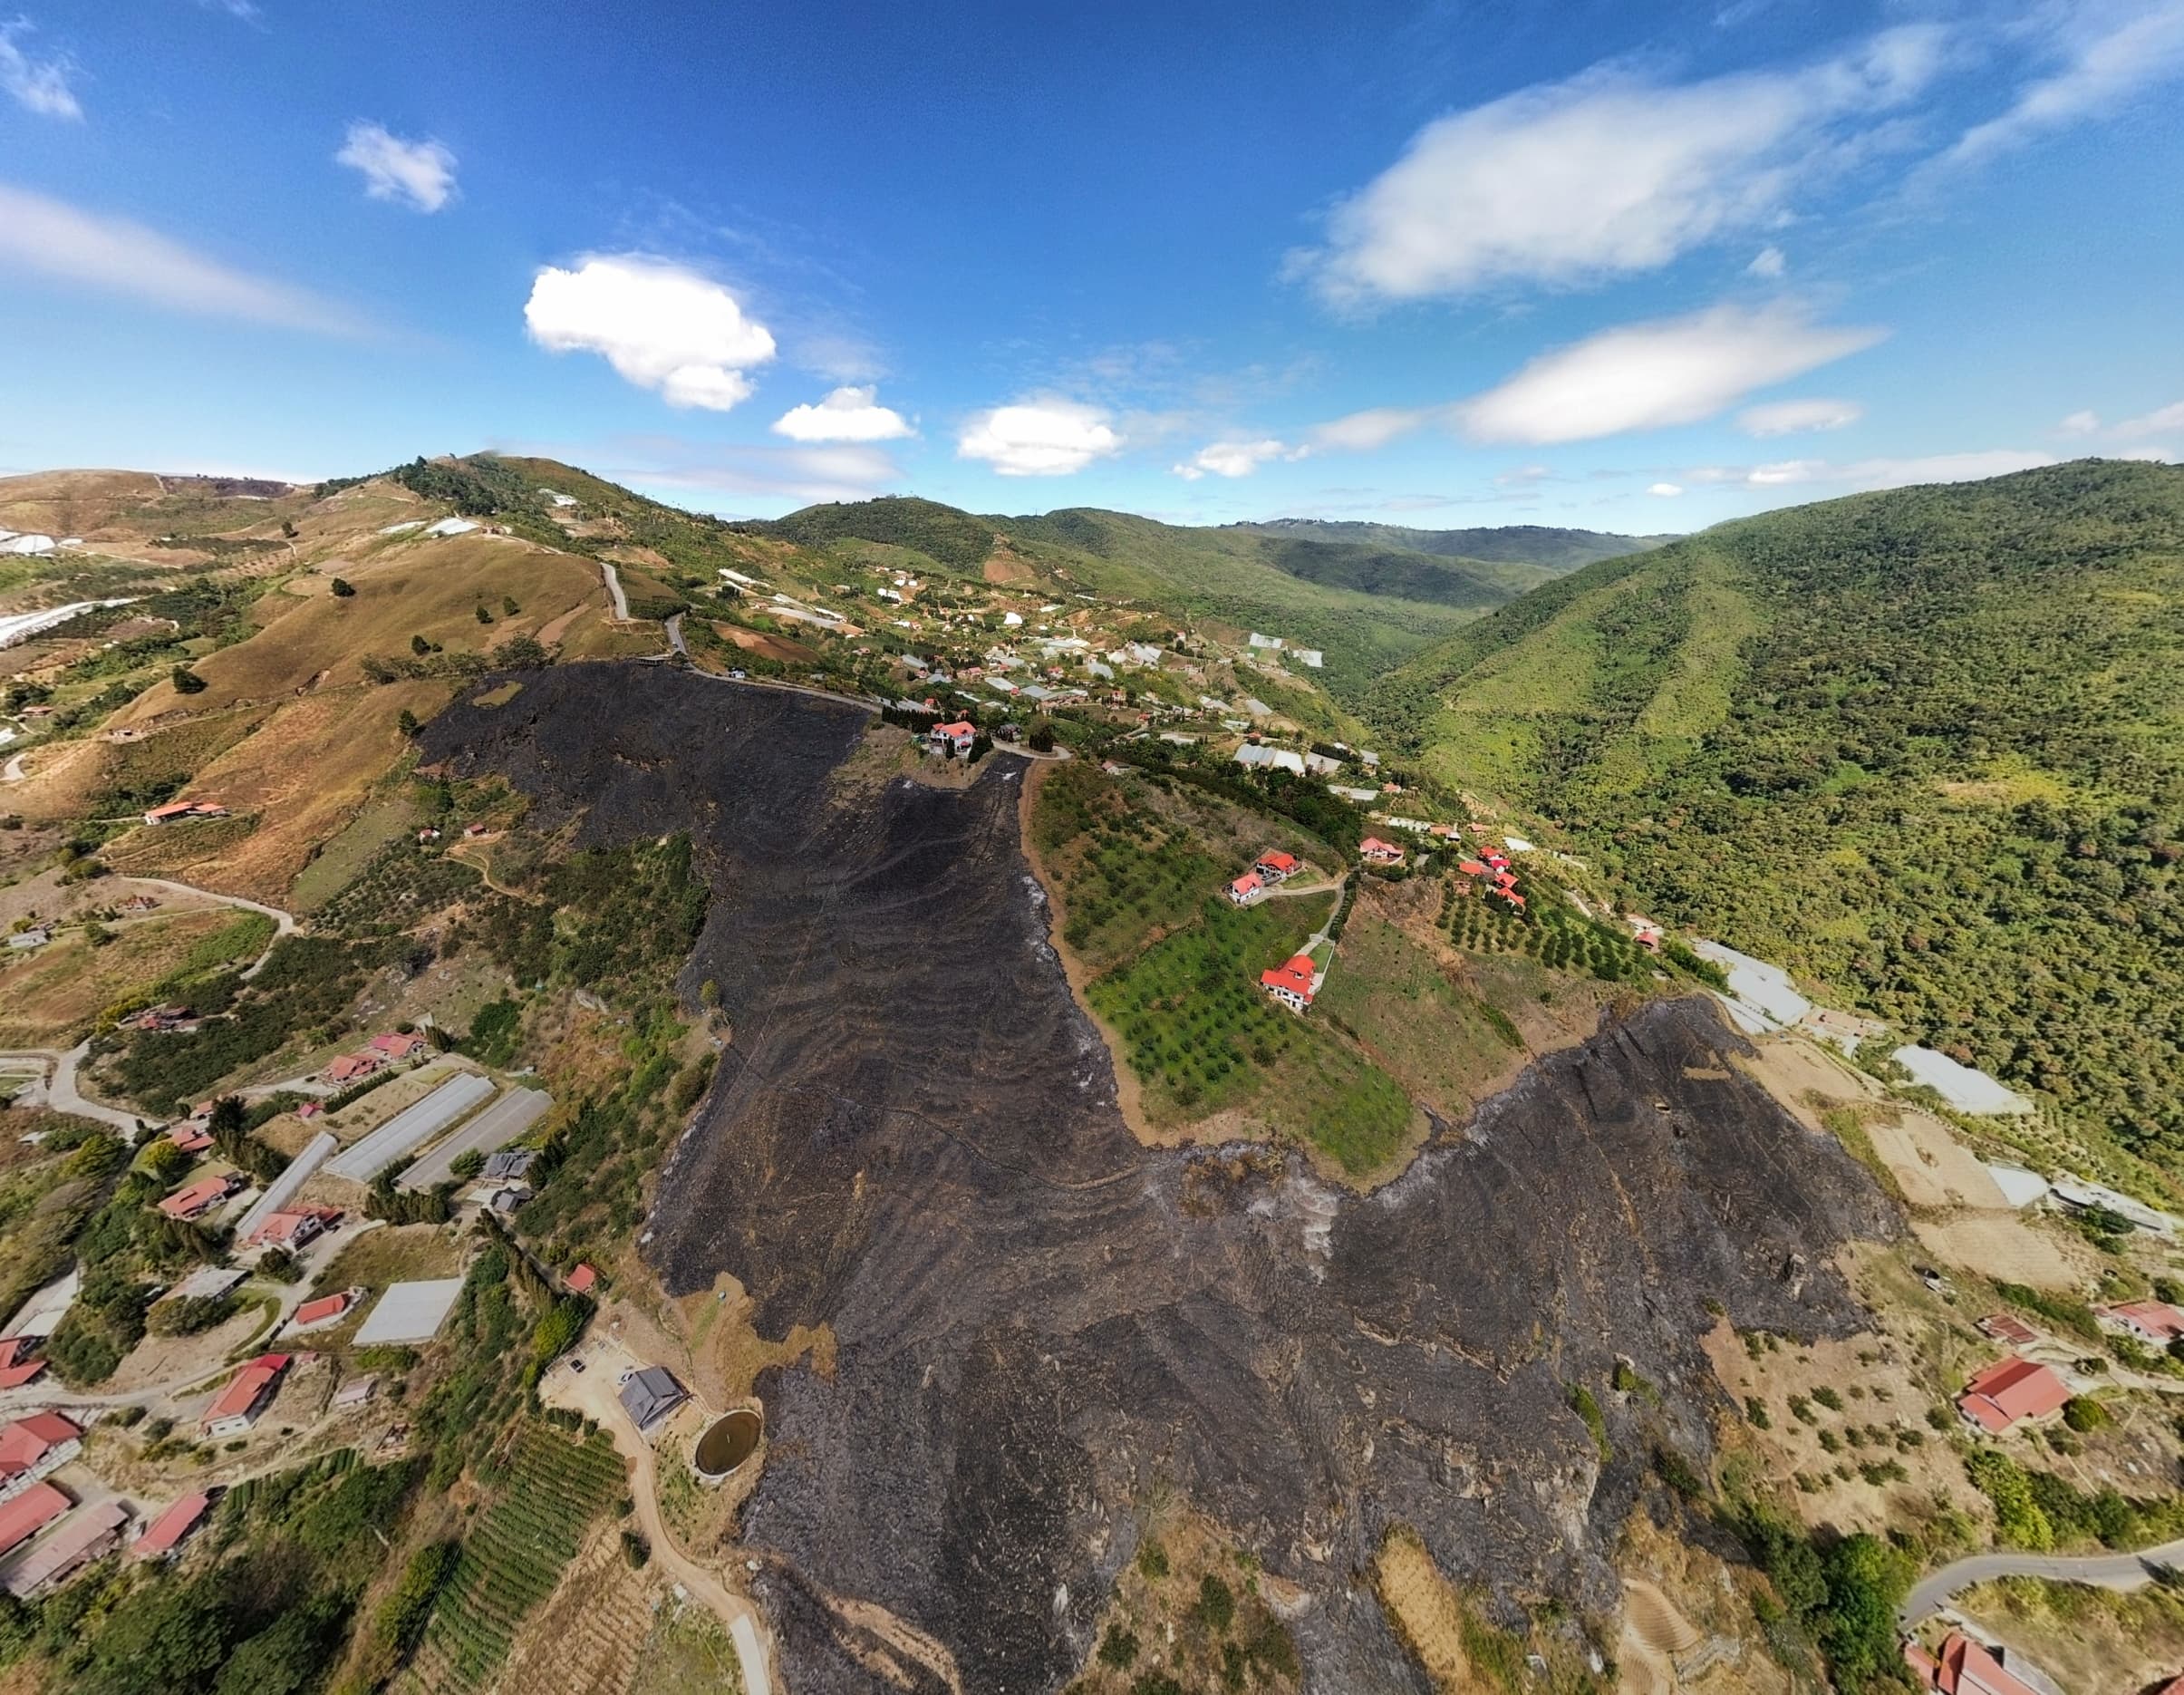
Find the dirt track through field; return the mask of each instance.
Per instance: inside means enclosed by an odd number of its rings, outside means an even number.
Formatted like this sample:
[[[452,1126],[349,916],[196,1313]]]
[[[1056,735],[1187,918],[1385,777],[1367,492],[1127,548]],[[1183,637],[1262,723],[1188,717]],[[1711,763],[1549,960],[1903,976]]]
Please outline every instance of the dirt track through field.
[[[788,1680],[801,1695],[863,1694],[881,1642],[836,1603],[864,1600],[943,1646],[969,1690],[1055,1690],[1084,1661],[1116,1570],[1135,1553],[1139,1506],[1166,1491],[1209,1515],[1309,1600],[1293,1624],[1312,1687],[1398,1691],[1427,1687],[1358,1572],[1368,1568],[1392,1523],[1410,1524],[1451,1579],[1611,1613],[1621,1595],[1609,1556],[1657,1443],[1704,1460],[1720,1395],[1699,1344],[1717,1300],[1739,1327],[1841,1335],[1862,1322],[1829,1264],[1846,1237],[1890,1233],[1894,1217],[1863,1171],[1724,1062],[1744,1048],[1706,1002],[1661,1002],[1539,1064],[1399,1179],[1368,1197],[1329,1194],[1300,1165],[1139,1147],[1120,1117],[1107,1051],[1069,995],[1016,828],[1023,760],[998,754],[972,787],[947,792],[909,781],[845,794],[830,780],[868,722],[852,707],[649,667],[584,665],[527,674],[523,693],[498,712],[457,706],[427,728],[427,757],[511,778],[546,829],[587,809],[581,842],[691,829],[716,898],[681,988],[714,980],[735,1033],[710,1096],[661,1182],[647,1252],[672,1294],[740,1281],[762,1335],[825,1322],[837,1341],[830,1372],[802,1362],[761,1375],[769,1454],[741,1521]],[[1570,1380],[1598,1384],[1616,1457],[1607,1467],[1567,1397]],[[1606,1390],[1618,1353],[1659,1390],[1657,1408]],[[911,1690],[934,1680],[895,1654]]]

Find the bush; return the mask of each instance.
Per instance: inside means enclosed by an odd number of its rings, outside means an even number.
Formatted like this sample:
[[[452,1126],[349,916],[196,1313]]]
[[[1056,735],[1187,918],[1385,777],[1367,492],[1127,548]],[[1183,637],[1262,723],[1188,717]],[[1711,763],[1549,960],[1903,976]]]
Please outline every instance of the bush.
[[[1098,1660],[1104,1664],[1117,1670],[1127,1670],[1136,1658],[1140,1645],[1136,1636],[1118,1624],[1109,1625],[1103,1638],[1098,1651]]]
[[[331,580],[330,588],[332,595],[337,598],[345,598],[353,597],[356,593],[354,586],[343,578],[336,576]]]
[[[190,695],[206,691],[208,684],[185,664],[177,664],[170,673],[170,679],[173,686],[178,693]]]
[[[1569,1404],[1585,1424],[1592,1438],[1602,1463],[1606,1464],[1612,1457],[1612,1448],[1607,1433],[1603,1413],[1596,1399],[1585,1385],[1572,1382],[1568,1387]]]
[[[2074,1397],[2065,1403],[2063,1413],[2063,1421],[2072,1431],[2087,1433],[2105,1428],[2112,1422],[2112,1417],[2102,1402],[2089,1397]]]
[[[620,1532],[620,1543],[624,1559],[632,1569],[641,1569],[648,1564],[651,1554],[649,1542],[641,1533],[625,1527]]]
[[[1235,1611],[1235,1599],[1232,1592],[1218,1575],[1209,1573],[1202,1577],[1198,1602],[1194,1610],[1197,1617],[1215,1634],[1224,1634],[1233,1621]]]
[[[1150,1581],[1156,1581],[1166,1577],[1170,1571],[1170,1564],[1164,1550],[1157,1541],[1148,1539],[1141,1545],[1135,1563],[1141,1574]]]

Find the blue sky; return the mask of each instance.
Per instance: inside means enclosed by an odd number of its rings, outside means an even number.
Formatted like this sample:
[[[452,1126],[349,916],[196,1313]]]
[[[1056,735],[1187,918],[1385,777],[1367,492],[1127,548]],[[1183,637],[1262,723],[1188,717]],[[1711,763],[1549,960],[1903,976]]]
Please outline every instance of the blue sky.
[[[763,516],[814,500],[912,491],[986,511],[1105,504],[1188,522],[1295,514],[1445,527],[1515,521],[1663,531],[1860,488],[1986,473],[2086,453],[2184,458],[2184,0],[2030,0],[2022,5],[1604,4],[1102,5],[394,5],[353,0],[24,0],[0,18],[0,469],[92,464],[316,477],[487,446],[553,453],[689,506]]]

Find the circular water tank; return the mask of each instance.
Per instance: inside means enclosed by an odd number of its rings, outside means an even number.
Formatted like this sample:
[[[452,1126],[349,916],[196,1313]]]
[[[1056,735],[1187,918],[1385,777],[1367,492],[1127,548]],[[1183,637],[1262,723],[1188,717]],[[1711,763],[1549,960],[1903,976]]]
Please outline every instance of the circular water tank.
[[[758,1445],[764,1426],[759,1411],[739,1408],[719,1418],[698,1438],[693,1461],[700,1475],[715,1480],[730,1475],[748,1460]]]

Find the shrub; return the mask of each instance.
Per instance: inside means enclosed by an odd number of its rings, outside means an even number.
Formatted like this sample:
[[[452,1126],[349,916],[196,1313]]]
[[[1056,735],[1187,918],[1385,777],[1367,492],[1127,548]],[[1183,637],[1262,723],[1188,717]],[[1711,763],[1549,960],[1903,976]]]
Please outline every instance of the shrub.
[[[177,664],[170,673],[170,680],[177,693],[188,695],[204,692],[208,685],[186,664]]]
[[[331,580],[330,588],[332,595],[337,598],[345,598],[353,597],[356,593],[354,586],[343,578],[336,576]]]
[[[1612,1457],[1612,1450],[1606,1429],[1604,1416],[1596,1399],[1585,1385],[1572,1382],[1567,1387],[1569,1404],[1585,1424],[1593,1439],[1602,1463],[1607,1463]]]
[[[1765,1404],[1758,1396],[1747,1397],[1744,1404],[1747,1419],[1754,1427],[1763,1430],[1771,1429],[1772,1419]]]
[[[2089,1397],[2074,1397],[2066,1402],[2063,1410],[2063,1421],[2072,1431],[2088,1433],[2106,1427],[2112,1422],[2112,1417],[2102,1402]]]
[[[1831,1410],[1840,1412],[1842,1408],[1842,1399],[1839,1392],[1830,1386],[1822,1385],[1813,1390],[1812,1399]]]
[[[1136,1658],[1140,1644],[1136,1636],[1118,1624],[1112,1624],[1106,1630],[1098,1651],[1098,1659],[1104,1664],[1117,1670],[1127,1670]]]
[[[1235,1611],[1235,1601],[1232,1590],[1217,1575],[1209,1572],[1202,1577],[1198,1601],[1194,1610],[1198,1618],[1216,1634],[1224,1634],[1233,1621]]]
[[[1155,1581],[1166,1577],[1171,1570],[1164,1550],[1157,1541],[1147,1539],[1141,1546],[1137,1555],[1136,1563],[1141,1574],[1148,1580]]]

